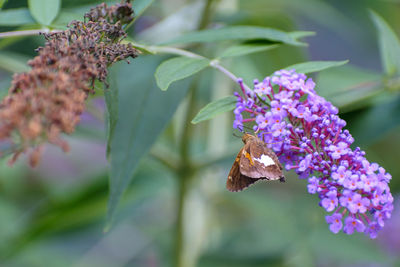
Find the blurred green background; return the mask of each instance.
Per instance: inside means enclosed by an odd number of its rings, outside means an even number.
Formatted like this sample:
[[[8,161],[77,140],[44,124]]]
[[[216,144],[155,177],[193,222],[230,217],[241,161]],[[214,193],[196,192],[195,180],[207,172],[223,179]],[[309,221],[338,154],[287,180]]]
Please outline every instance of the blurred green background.
[[[182,234],[180,257],[186,266],[400,266],[400,211],[396,201],[399,190],[400,113],[399,82],[396,74],[385,72],[382,65],[379,36],[368,10],[373,10],[382,16],[399,37],[400,30],[400,0],[303,0],[299,1],[281,0],[157,0],[152,1],[137,1],[142,9],[150,4],[129,30],[129,35],[137,42],[151,44],[162,42],[199,28],[200,21],[207,28],[229,25],[256,25],[288,31],[314,31],[317,35],[305,38],[308,47],[281,46],[269,51],[223,60],[221,64],[249,83],[255,78],[261,79],[276,70],[296,63],[313,60],[350,60],[349,64],[312,75],[317,82],[317,92],[338,106],[357,145],[367,152],[367,159],[380,164],[394,177],[390,185],[395,199],[395,209],[392,218],[374,241],[361,234],[331,234],[325,220],[326,211],[318,205],[318,197],[307,193],[306,181],[298,179],[294,173],[286,172],[286,184],[261,182],[240,193],[230,193],[225,188],[226,177],[242,141],[233,136],[233,115],[227,113],[194,126],[187,124],[201,107],[213,100],[230,95],[239,88],[232,81],[213,69],[207,69],[191,78],[175,83],[164,95],[155,85],[154,73],[157,65],[168,56],[143,55],[127,64],[119,63],[111,69],[109,90],[117,88],[127,107],[126,112],[137,114],[136,104],[128,105],[144,91],[149,92],[148,111],[163,115],[162,122],[142,115],[136,127],[143,127],[150,137],[138,134],[137,139],[152,146],[150,151],[140,156],[140,163],[118,209],[112,228],[104,234],[108,196],[108,164],[106,158],[105,106],[102,87],[98,84],[97,93],[88,100],[87,109],[75,133],[67,138],[72,150],[68,155],[51,146],[47,146],[40,165],[35,170],[28,167],[23,157],[12,167],[7,165],[8,157],[0,161],[0,266],[175,266],[177,234]],[[26,71],[26,61],[35,56],[34,49],[44,44],[43,36],[0,38],[0,88],[2,97],[6,94],[14,72]],[[0,32],[42,28],[29,13],[27,0],[7,0],[0,12]],[[49,27],[62,30],[71,19],[81,19],[86,11],[102,1],[90,0],[63,0],[60,11]],[[231,44],[226,42],[183,47],[211,57]],[[192,176],[185,182],[184,211],[177,225],[177,211],[182,184],[181,177]],[[198,168],[195,173],[179,173],[187,159]],[[182,160],[180,152],[183,139],[187,141],[187,155]],[[206,15],[203,11],[205,4],[211,4]]]

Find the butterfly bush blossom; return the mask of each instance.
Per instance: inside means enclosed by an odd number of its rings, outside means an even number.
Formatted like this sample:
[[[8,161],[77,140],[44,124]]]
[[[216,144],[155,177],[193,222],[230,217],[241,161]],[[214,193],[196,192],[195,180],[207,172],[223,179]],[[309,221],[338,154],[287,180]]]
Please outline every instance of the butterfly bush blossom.
[[[351,234],[355,232],[363,232],[373,238],[377,237],[377,233],[384,225],[386,219],[390,218],[393,207],[393,199],[388,184],[392,176],[376,163],[370,163],[365,157],[365,152],[358,147],[353,149],[349,146],[355,141],[348,130],[343,129],[347,123],[338,117],[338,109],[322,97],[318,95],[314,89],[315,84],[311,78],[307,79],[306,75],[297,73],[293,70],[279,70],[270,77],[266,77],[262,82],[254,81],[254,90],[246,90],[241,79],[238,80],[244,96],[235,93],[238,102],[234,111],[235,116],[234,127],[241,130],[244,123],[255,122],[254,129],[258,134],[275,152],[287,170],[294,170],[300,178],[308,180],[307,190],[311,194],[318,194],[321,206],[331,214],[326,216],[326,221],[334,234],[342,230],[347,234]]]

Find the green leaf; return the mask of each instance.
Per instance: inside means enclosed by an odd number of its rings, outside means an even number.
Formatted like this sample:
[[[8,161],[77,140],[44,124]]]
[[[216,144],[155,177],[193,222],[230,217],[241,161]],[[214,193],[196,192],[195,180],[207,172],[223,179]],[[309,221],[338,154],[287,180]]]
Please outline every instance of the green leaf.
[[[28,9],[24,8],[20,8],[22,9],[14,9],[0,10],[0,26],[16,26],[28,24],[35,24],[35,20],[32,17]]]
[[[373,11],[371,9],[370,14],[372,19],[377,29],[378,33],[378,38],[382,63],[385,73],[389,75],[397,74],[398,76],[400,73],[400,43],[398,38],[395,33],[392,29],[383,18]]]
[[[297,41],[297,37],[300,36],[312,35],[314,33],[308,32],[302,32],[298,34],[294,32],[286,32],[270,28],[263,27],[249,26],[232,26],[218,29],[212,29],[195,32],[192,32],[165,43],[166,44],[182,43],[205,42],[211,42],[233,40],[267,40],[289,44],[291,45],[302,46],[307,44]]]
[[[329,101],[340,109],[341,113],[361,108],[371,104],[371,101],[376,101],[378,96],[384,91],[384,87],[382,83],[382,75],[378,73],[355,67],[356,66],[347,65],[340,68],[333,68],[323,72],[318,75],[316,85],[317,83],[317,89],[318,94],[324,97]]]
[[[223,52],[219,57],[219,58],[223,58],[241,56],[253,53],[255,53],[272,49],[278,47],[278,45],[276,44],[242,44],[238,45],[235,45],[230,47]]]
[[[233,110],[236,107],[237,99],[235,96],[227,96],[229,97],[222,98],[212,102],[208,104],[200,110],[193,120],[191,122],[192,124],[196,124],[203,121],[211,119],[217,115],[225,112]]]
[[[0,10],[3,6],[7,1],[8,0],[0,0]]]
[[[154,0],[136,0],[132,2],[132,7],[135,13],[135,19],[136,19],[141,16],[142,13],[152,4]]]
[[[78,8],[77,11],[73,10],[63,10],[65,9],[61,10],[56,19],[51,23],[51,27],[53,27],[59,29],[67,29],[67,27],[68,23],[74,20],[82,20],[83,18],[84,11],[81,12],[80,13]]]
[[[169,91],[163,92],[158,89],[153,76],[155,70],[160,61],[158,57],[142,56],[134,60],[131,64],[117,65],[117,69],[112,74],[118,88],[118,101],[112,101],[106,104],[111,116],[109,118],[117,117],[114,129],[109,141],[110,183],[110,196],[108,206],[108,218],[106,228],[107,230],[110,226],[115,213],[117,205],[130,182],[141,158],[146,155],[151,146],[170,120],[176,109],[179,104],[185,96],[188,88],[188,80],[177,83],[172,86]],[[110,98],[106,97],[106,101],[110,101]]]
[[[108,158],[110,152],[111,140],[113,140],[113,136],[115,128],[118,118],[118,84],[116,80],[118,68],[114,66],[109,69],[110,74],[107,79],[108,79],[109,87],[104,86],[104,93],[106,104],[107,109],[106,110],[106,114],[107,144],[107,151],[106,153]]]
[[[61,0],[28,0],[28,6],[30,11],[32,15],[38,23],[48,26],[57,16],[60,10],[61,4]]]
[[[367,146],[380,138],[393,129],[400,125],[400,100],[399,96],[395,97],[390,94],[390,100],[383,103],[378,103],[374,106],[368,109],[365,109],[344,114],[343,119],[351,122],[346,127],[355,137],[355,144],[359,146]]]
[[[296,31],[292,32],[289,32],[289,35],[293,38],[297,39],[305,37],[314,36],[315,34],[315,32],[307,31]]]
[[[168,89],[169,85],[173,82],[183,79],[192,75],[202,70],[208,66],[210,61],[207,59],[183,57],[177,57],[167,60],[160,64],[155,73],[155,77],[158,85],[160,89],[164,91]]]
[[[301,63],[296,64],[286,67],[287,70],[294,69],[299,73],[309,73],[318,72],[329,68],[341,66],[349,62],[348,60],[343,60],[345,61],[312,61]]]
[[[15,73],[26,72],[30,70],[30,67],[26,64],[29,59],[28,57],[25,57],[19,54],[13,53],[8,51],[6,52],[0,52],[0,68],[10,72]]]

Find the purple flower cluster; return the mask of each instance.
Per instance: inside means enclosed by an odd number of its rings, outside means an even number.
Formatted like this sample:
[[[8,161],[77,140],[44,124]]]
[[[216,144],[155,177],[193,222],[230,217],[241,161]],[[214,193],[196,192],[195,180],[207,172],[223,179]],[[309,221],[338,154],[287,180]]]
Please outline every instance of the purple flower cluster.
[[[333,233],[338,233],[341,229],[347,234],[351,234],[355,231],[363,232],[374,238],[390,216],[393,209],[393,199],[388,184],[392,176],[376,163],[370,163],[365,157],[365,152],[358,147],[353,150],[350,146],[354,140],[348,130],[344,130],[346,122],[338,117],[338,109],[314,91],[315,84],[311,78],[307,79],[306,75],[297,73],[293,70],[279,70],[270,77],[266,77],[262,82],[254,81],[254,90],[246,91],[241,79],[238,80],[243,92],[243,96],[235,92],[238,100],[234,112],[235,116],[234,127],[242,131],[244,123],[255,123],[254,128],[260,138],[266,142],[275,152],[287,170],[294,169],[301,179],[308,179],[308,193],[313,194],[318,194],[321,206],[328,212],[333,212],[325,218]]]

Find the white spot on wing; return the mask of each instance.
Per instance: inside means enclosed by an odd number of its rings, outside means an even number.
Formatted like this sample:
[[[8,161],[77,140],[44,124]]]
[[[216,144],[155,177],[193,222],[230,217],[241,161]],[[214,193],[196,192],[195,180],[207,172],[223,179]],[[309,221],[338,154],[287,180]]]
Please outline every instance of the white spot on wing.
[[[261,158],[257,159],[258,158],[254,158],[254,160],[266,166],[275,165],[275,163],[272,158],[264,154],[263,155],[262,153]]]

